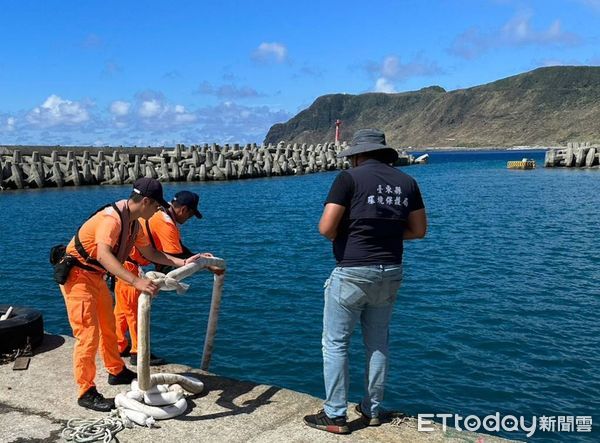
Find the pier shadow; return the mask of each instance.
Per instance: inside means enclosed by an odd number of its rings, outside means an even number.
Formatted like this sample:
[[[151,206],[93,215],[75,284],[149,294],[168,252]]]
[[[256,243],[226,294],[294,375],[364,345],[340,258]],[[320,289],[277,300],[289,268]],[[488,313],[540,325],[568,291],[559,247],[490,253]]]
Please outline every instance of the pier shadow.
[[[205,374],[200,376],[205,385],[205,389],[202,393],[188,397],[188,409],[185,414],[176,419],[183,421],[202,421],[243,414],[250,414],[260,407],[271,403],[271,398],[282,388],[271,386],[255,397],[247,399],[240,405],[235,402],[236,399],[249,393],[256,387],[261,385],[255,383],[230,379],[209,374]],[[221,412],[192,417],[188,414],[197,407],[196,400],[204,397],[215,391],[221,391],[216,401],[216,404],[228,410]],[[198,377],[198,373],[186,373],[182,375]]]
[[[41,344],[33,349],[33,356],[54,350],[62,346],[65,342],[65,338],[59,335],[54,335],[45,333],[42,340]]]

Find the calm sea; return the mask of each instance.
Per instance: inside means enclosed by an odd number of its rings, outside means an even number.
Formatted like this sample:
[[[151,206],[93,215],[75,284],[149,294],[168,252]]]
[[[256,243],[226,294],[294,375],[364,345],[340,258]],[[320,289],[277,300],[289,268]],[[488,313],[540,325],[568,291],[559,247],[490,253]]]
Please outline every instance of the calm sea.
[[[385,406],[409,413],[453,413],[483,416],[491,414],[535,416],[593,416],[593,434],[536,432],[533,440],[600,441],[600,227],[600,170],[537,169],[530,171],[506,170],[506,161],[532,156],[542,165],[543,152],[431,153],[431,164],[403,169],[419,181],[430,220],[428,238],[405,244],[405,277],[391,327],[392,354]],[[336,172],[301,176],[215,183],[164,184],[167,197],[184,188],[201,194],[202,221],[192,220],[181,228],[186,243],[193,251],[208,251],[226,259],[229,265],[211,370],[220,375],[277,385],[319,396],[323,396],[320,340],[322,319],[322,286],[334,264],[329,242],[318,235],[317,228],[323,201]],[[71,334],[61,296],[52,279],[47,257],[50,246],[68,241],[82,221],[100,205],[128,196],[130,187],[119,186],[0,192],[0,302],[35,307],[43,312],[47,332]],[[207,274],[199,274],[187,280],[193,286],[186,296],[163,292],[155,302],[152,317],[152,351],[173,361],[199,367],[213,279]],[[360,400],[363,380],[363,355],[361,339],[357,331],[351,349],[351,401]],[[523,439],[523,433],[503,435]]]

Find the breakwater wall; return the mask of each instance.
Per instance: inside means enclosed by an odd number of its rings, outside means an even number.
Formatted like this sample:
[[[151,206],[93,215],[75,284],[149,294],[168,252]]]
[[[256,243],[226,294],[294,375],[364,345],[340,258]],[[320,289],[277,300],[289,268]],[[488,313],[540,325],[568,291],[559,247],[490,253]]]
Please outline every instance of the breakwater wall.
[[[238,144],[221,146],[217,144],[191,145],[178,144],[172,149],[163,149],[160,153],[132,154],[127,152],[128,148],[115,149],[110,152],[96,149],[71,151],[61,154],[56,150],[33,151],[27,156],[17,148],[0,155],[0,189],[18,189],[91,185],[129,184],[141,177],[153,177],[163,182],[227,180],[286,175],[296,175],[349,168],[349,162],[345,159],[339,159],[335,156],[346,147],[345,143],[338,145],[331,143],[312,145],[287,144],[265,145],[248,144],[242,147]],[[411,154],[401,153],[397,165],[410,165],[416,160]]]
[[[544,163],[544,167],[566,167],[589,168],[600,168],[600,147],[592,146],[589,142],[583,143],[569,142],[566,148],[552,148],[546,151]]]

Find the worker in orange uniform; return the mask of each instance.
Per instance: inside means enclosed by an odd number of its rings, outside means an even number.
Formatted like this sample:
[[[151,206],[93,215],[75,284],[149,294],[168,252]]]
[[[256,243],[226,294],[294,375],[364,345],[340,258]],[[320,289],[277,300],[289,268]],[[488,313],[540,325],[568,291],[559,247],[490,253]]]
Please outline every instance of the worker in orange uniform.
[[[153,295],[159,290],[151,280],[128,271],[122,264],[134,245],[149,260],[171,266],[179,267],[197,260],[201,254],[182,259],[168,255],[152,247],[147,236],[140,227],[139,218],[147,220],[162,206],[166,206],[160,181],[150,178],[141,178],[136,181],[129,199],[119,201],[99,210],[83,224],[66,248],[66,256],[72,265],[60,288],[65,300],[69,321],[76,339],[73,357],[75,379],[79,387],[78,405],[98,411],[108,411],[114,407],[114,400],[104,398],[97,390],[95,384],[96,367],[95,360],[98,348],[108,373],[108,383],[112,385],[129,384],[137,375],[126,367],[118,351],[111,294],[106,283],[106,277],[109,273],[127,282],[140,291]]]
[[[142,227],[148,236],[151,243],[156,249],[167,253],[176,257],[184,258],[193,255],[191,251],[183,245],[178,224],[183,224],[194,216],[200,220],[202,216],[198,209],[199,201],[199,195],[189,191],[181,191],[176,193],[169,206],[165,210],[157,211]],[[159,264],[156,270],[165,270]],[[211,270],[215,272],[216,268]]]
[[[201,220],[202,216],[198,209],[199,201],[199,195],[189,191],[181,191],[176,194],[167,209],[157,211],[148,221],[142,221],[142,228],[148,236],[153,247],[172,256],[184,259],[194,255],[189,249],[182,244],[178,224],[182,224],[194,216]],[[137,308],[140,291],[123,280],[117,279],[115,289],[115,295],[116,301],[115,312],[119,350],[124,357],[127,353],[127,343],[126,333],[128,329],[131,338],[130,361],[132,365],[137,365]],[[134,248],[134,253],[125,262],[124,266],[132,272],[140,272],[140,267],[149,264],[148,260],[136,253]],[[164,364],[165,360],[152,354],[148,363],[152,366]],[[157,270],[167,273],[169,269],[158,264]],[[209,268],[212,272],[223,273],[218,268]],[[207,252],[205,256],[211,256]]]
[[[115,278],[115,305],[114,312],[116,323],[116,332],[119,352],[121,357],[125,357],[137,354],[137,331],[138,319],[137,312],[138,300],[141,292],[126,281],[119,278]],[[130,272],[137,275],[143,275],[142,267],[150,264],[151,262],[144,258],[142,254],[134,247],[128,258],[124,261],[123,266]],[[149,362],[150,366],[163,365],[165,361],[151,354]],[[130,333],[130,343],[128,340],[126,334],[129,329]],[[145,220],[141,220],[142,226]]]

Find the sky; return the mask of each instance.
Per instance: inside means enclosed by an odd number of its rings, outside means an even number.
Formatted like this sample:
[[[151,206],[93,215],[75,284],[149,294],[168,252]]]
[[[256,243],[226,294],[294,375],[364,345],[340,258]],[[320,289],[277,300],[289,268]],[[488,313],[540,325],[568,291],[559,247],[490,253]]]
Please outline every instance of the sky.
[[[400,93],[438,84],[447,90],[472,87],[545,66],[566,65],[600,65],[600,0],[532,0],[344,1],[282,0],[144,1],[0,0],[0,145],[172,146],[176,143],[262,143],[271,125],[286,121],[313,103],[319,96],[337,93],[358,94],[370,92]]]

